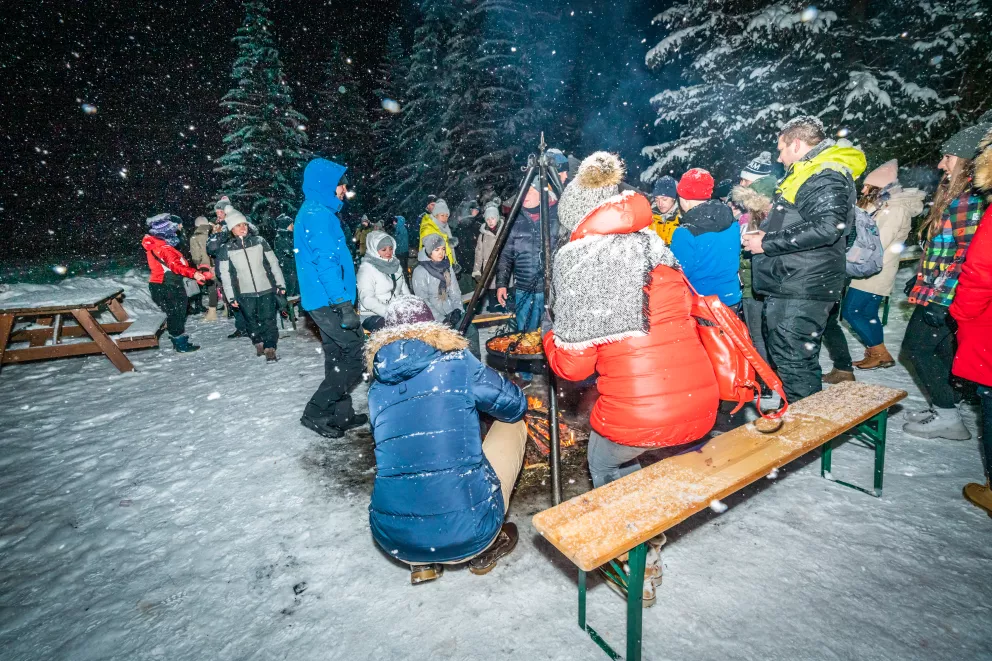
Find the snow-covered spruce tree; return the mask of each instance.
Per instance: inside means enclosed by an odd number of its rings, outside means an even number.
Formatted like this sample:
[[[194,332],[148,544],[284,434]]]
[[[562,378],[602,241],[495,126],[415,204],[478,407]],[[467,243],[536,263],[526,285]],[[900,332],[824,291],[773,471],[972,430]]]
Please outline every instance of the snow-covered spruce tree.
[[[452,91],[443,123],[448,133],[446,157],[448,192],[461,197],[476,195],[489,185],[500,191],[519,180],[519,166],[523,164],[523,156],[536,147],[540,130],[539,123],[543,115],[536,102],[538,94],[532,81],[531,68],[535,40],[527,38],[527,31],[533,22],[529,5],[515,0],[464,0],[456,5],[458,13],[445,61],[445,70],[451,81]]]
[[[680,83],[650,99],[658,112],[656,124],[671,139],[642,150],[654,163],[641,177],[650,182],[674,167],[701,165],[729,175],[756,153],[774,148],[778,126],[796,114],[816,114],[831,129],[841,131],[868,150],[873,161],[894,156],[909,160],[925,157],[958,122],[955,113],[959,99],[950,72],[980,40],[961,24],[973,20],[983,0],[952,0],[939,12],[933,4],[915,0],[859,1],[825,0],[814,8],[803,1],[691,0],[678,3],[653,19],[667,31],[663,39],[646,54],[646,65],[656,70],[675,69]],[[930,44],[921,40],[930,34]]]
[[[339,42],[332,41],[330,51],[331,55],[323,67],[321,84],[316,93],[316,105],[311,113],[315,120],[312,132],[312,146],[315,153],[347,166],[349,181],[360,192],[370,180],[374,155],[374,143],[366,97],[356,78],[355,64],[352,59],[344,53]],[[362,194],[356,201],[356,206],[360,207],[366,196]]]
[[[446,133],[441,121],[447,104],[447,86],[441,67],[445,55],[444,40],[451,27],[448,18],[448,2],[441,0],[427,0],[421,4],[419,27],[415,30],[409,70],[405,81],[400,129],[396,141],[396,150],[401,162],[394,179],[395,183],[388,188],[387,195],[395,204],[396,213],[411,215],[421,212],[427,195],[442,193],[443,177],[442,153],[445,147]]]
[[[220,193],[227,196],[266,232],[274,231],[272,220],[281,213],[294,214],[298,207],[299,181],[306,152],[307,137],[304,132],[306,118],[294,109],[290,89],[286,82],[265,3],[259,0],[246,0],[243,4],[246,18],[234,38],[239,50],[231,74],[236,86],[223,97],[220,105],[229,113],[219,122],[228,132],[223,141],[227,152],[217,159],[215,170],[224,177]]]
[[[403,88],[406,82],[409,66],[402,44],[399,28],[394,28],[388,36],[385,56],[377,72],[374,94],[381,107],[375,112],[371,131],[373,145],[374,159],[369,183],[375,197],[374,212],[378,215],[396,215],[402,213],[395,208],[397,200],[392,197],[397,181],[397,173],[402,163],[402,155],[398,150],[397,145],[402,119],[401,111],[404,101]]]

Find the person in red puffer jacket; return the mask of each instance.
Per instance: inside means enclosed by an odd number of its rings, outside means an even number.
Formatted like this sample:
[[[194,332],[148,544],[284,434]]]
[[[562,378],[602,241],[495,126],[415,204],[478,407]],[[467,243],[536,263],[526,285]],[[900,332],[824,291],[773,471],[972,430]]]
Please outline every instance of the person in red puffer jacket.
[[[148,232],[143,238],[142,243],[150,270],[149,289],[153,300],[167,315],[167,327],[173,346],[178,353],[196,351],[200,347],[190,343],[189,338],[185,333],[185,324],[188,302],[183,278],[193,278],[198,284],[202,284],[211,276],[192,267],[177,249],[179,242],[178,231],[181,226],[170,214],[164,213],[147,219]]]
[[[556,253],[554,266],[555,320],[543,339],[545,355],[556,375],[575,382],[599,373],[597,386],[600,396],[592,410],[588,460],[594,486],[600,486],[639,469],[637,458],[649,449],[688,443],[707,435],[714,423],[719,403],[718,385],[709,358],[698,336],[697,323],[691,315],[691,294],[672,252],[650,227],[653,218],[649,201],[631,190],[618,195],[624,166],[615,156],[601,152],[587,158],[561,198],[559,216],[563,231],[571,230],[570,240]]]
[[[949,308],[950,315],[957,321],[957,349],[952,367],[952,374],[976,383],[982,402],[982,434],[984,467],[986,475],[986,484],[970,483],[964,487],[964,497],[992,516],[992,488],[989,481],[992,476],[992,205],[988,205],[969,246],[965,262],[962,266],[954,298]],[[992,192],[992,131],[988,132],[980,146],[982,151],[975,160],[973,180],[976,188]]]

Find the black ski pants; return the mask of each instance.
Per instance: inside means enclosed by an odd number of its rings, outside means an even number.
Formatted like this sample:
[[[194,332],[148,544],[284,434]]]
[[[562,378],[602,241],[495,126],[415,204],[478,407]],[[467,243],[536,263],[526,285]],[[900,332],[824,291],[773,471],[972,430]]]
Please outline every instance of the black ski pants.
[[[771,364],[782,381],[785,392],[791,403],[820,391],[822,387],[822,374],[819,362],[819,355],[823,333],[830,313],[836,302],[766,296],[764,300],[763,319],[767,353]]]
[[[902,352],[909,360],[915,372],[920,386],[934,407],[949,409],[955,407],[954,391],[951,385],[951,369],[956,349],[956,337],[946,323],[949,307],[931,303],[926,306],[920,305],[916,306],[908,324],[902,345]]]
[[[242,296],[238,297],[238,303],[245,322],[246,330],[254,344],[261,343],[267,348],[277,348],[278,330],[276,322],[277,304],[275,291],[257,296]]]
[[[328,305],[308,312],[311,318],[320,329],[324,359],[324,379],[307,404],[304,415],[321,424],[334,427],[340,427],[348,423],[355,415],[350,394],[351,390],[361,382],[363,370],[362,359],[364,336],[361,328],[345,329],[341,327],[341,313]]]
[[[187,316],[188,298],[181,278],[171,273],[166,273],[163,283],[149,283],[149,288],[152,299],[155,303],[167,316],[167,329],[171,337],[179,337],[185,333],[185,323]]]
[[[840,325],[839,315],[841,307],[837,302],[831,310],[824,330],[822,340],[824,348],[826,349],[834,368],[841,371],[854,372],[853,361],[846,337]]]

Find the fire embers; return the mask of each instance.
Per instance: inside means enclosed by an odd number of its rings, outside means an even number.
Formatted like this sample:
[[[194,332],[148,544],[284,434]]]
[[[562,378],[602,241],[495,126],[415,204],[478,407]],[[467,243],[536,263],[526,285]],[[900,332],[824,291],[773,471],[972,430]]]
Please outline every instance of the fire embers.
[[[530,442],[525,453],[525,469],[540,466],[546,465],[546,459],[550,453],[550,430],[549,413],[545,403],[537,397],[528,396],[528,410],[525,417]],[[558,412],[559,438],[563,454],[567,448],[573,448],[579,441],[584,439],[578,437],[575,430],[562,421],[562,414]]]

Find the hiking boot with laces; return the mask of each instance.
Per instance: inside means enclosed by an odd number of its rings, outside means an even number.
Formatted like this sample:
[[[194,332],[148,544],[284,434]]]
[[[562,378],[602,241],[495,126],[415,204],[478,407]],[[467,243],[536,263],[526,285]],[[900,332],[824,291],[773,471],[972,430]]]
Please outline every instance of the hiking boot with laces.
[[[263,353],[264,353],[267,362],[277,362],[279,359],[276,353],[276,348],[266,348]]]
[[[963,494],[966,499],[986,512],[992,518],[992,486],[988,480],[984,485],[976,483],[969,483],[963,489]]]
[[[916,437],[929,439],[940,438],[952,440],[969,440],[972,436],[964,424],[957,409],[933,409],[928,417],[917,422],[908,422],[903,425],[903,431]]]
[[[882,368],[888,368],[895,365],[895,361],[883,344],[865,348],[865,356],[863,360],[854,362],[854,367],[861,370],[872,370]]]
[[[908,422],[921,422],[931,417],[933,413],[933,409],[927,408],[919,411],[907,412],[904,417]]]
[[[852,382],[856,380],[853,371],[840,370],[833,368],[830,372],[822,377],[822,382],[833,385],[845,382]]]
[[[411,584],[415,585],[436,580],[443,575],[443,565],[435,563],[410,566],[411,572],[410,576]]]

